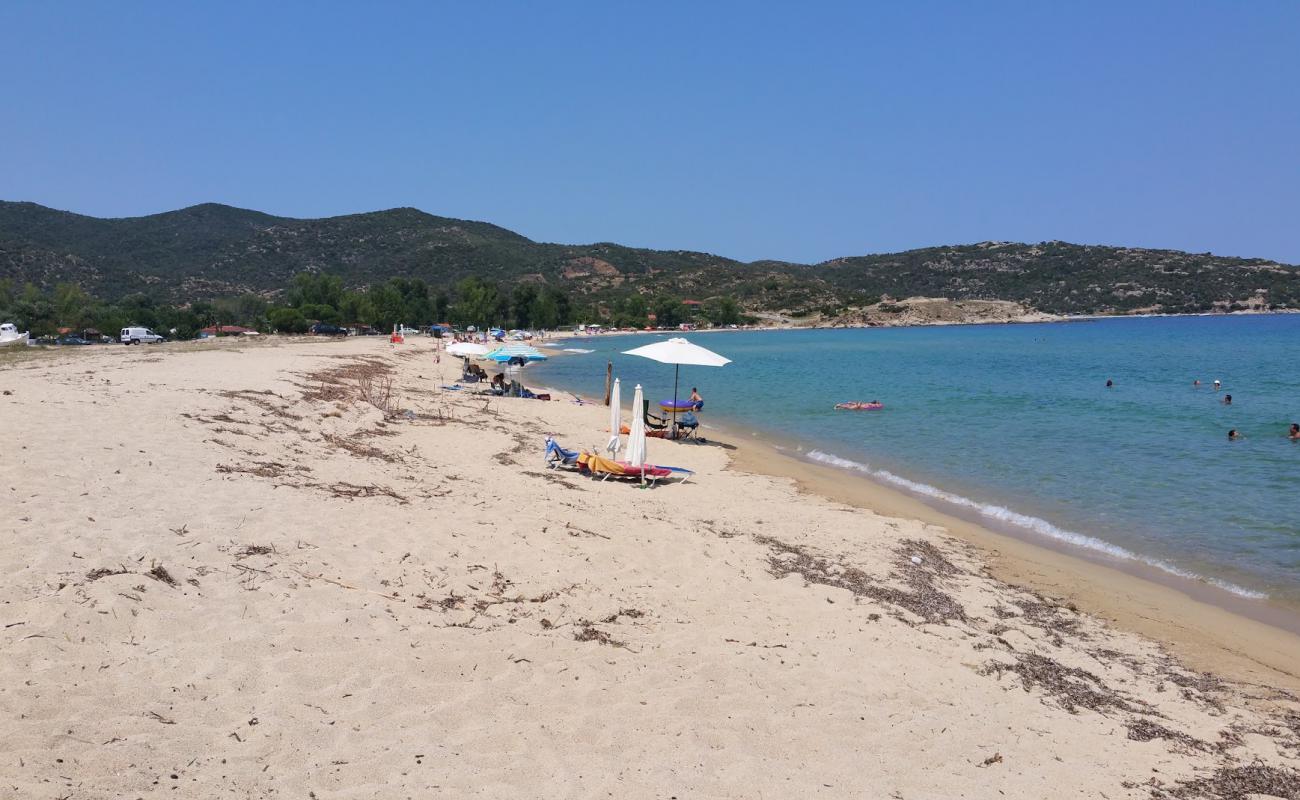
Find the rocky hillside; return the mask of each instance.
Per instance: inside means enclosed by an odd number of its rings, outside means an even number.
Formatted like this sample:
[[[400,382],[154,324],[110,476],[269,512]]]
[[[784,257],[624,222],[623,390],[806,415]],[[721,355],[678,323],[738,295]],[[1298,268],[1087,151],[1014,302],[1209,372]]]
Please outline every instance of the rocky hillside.
[[[700,299],[728,295],[750,310],[835,317],[879,303],[883,297],[937,297],[958,300],[1002,300],[1047,313],[1177,312],[1240,308],[1300,308],[1300,268],[1268,261],[1158,250],[1075,245],[1059,242],[1037,244],[987,243],[837,259],[813,266],[770,261],[744,263],[707,253],[629,248],[615,244],[567,245],[540,243],[491,224],[435,216],[408,208],[320,219],[292,219],[212,203],[138,218],[98,219],[28,203],[0,202],[0,278],[46,287],[74,282],[97,296],[114,299],[142,292],[163,300],[179,301],[248,292],[274,296],[301,270],[338,274],[349,287],[363,287],[395,277],[421,278],[433,285],[445,285],[470,274],[504,284],[531,282],[558,286],[570,293],[604,300],[639,293]]]

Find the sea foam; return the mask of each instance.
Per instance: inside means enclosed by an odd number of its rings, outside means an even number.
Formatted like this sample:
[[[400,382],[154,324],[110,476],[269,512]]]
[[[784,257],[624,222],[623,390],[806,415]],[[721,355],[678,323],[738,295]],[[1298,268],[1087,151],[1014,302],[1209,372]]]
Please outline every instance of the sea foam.
[[[928,484],[913,481],[885,470],[818,450],[812,450],[805,454],[809,459],[841,469],[864,474],[877,481],[897,487],[909,493],[937,500],[944,503],[971,510],[986,518],[1074,546],[1118,559],[1141,563],[1178,577],[1210,584],[1233,594],[1250,599],[1266,599],[1269,595],[1217,579],[1199,575],[1162,560],[1150,558],[1092,536],[1063,529],[1043,519],[1023,514],[1001,506],[982,503],[941,489]]]

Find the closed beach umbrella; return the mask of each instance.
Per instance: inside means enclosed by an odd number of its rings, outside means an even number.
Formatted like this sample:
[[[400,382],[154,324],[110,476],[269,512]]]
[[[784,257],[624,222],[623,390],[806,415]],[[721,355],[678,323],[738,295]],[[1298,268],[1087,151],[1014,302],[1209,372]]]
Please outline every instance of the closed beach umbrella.
[[[633,407],[634,411],[627,446],[627,462],[634,467],[640,467],[645,464],[646,454],[646,436],[644,416],[634,412],[643,405],[643,394],[641,385],[637,383],[634,393]]]
[[[606,449],[612,454],[616,454],[620,447],[621,410],[620,405],[620,380],[615,378],[611,392],[610,401],[610,439]]]
[[[680,366],[685,365],[719,367],[729,364],[731,360],[700,346],[696,345],[681,337],[675,337],[670,339],[622,352],[623,354],[648,358],[663,363],[675,365],[673,400],[673,416],[675,422]],[[642,406],[639,398],[633,407],[634,411]]]

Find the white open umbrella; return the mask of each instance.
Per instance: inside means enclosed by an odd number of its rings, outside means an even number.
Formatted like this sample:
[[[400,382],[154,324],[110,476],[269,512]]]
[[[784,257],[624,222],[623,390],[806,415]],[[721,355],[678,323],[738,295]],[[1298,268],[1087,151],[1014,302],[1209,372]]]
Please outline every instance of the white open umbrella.
[[[645,464],[646,454],[646,436],[644,415],[635,413],[635,409],[640,408],[643,402],[643,394],[641,385],[637,383],[634,393],[633,405],[634,413],[632,418],[627,446],[627,462],[634,467],[641,467]]]
[[[613,384],[610,397],[610,438],[606,448],[613,456],[620,448],[621,410],[620,406],[621,398],[620,381],[616,378]]]
[[[673,397],[673,416],[675,421],[680,365],[688,365],[720,367],[732,362],[730,359],[694,344],[682,337],[676,337],[623,352],[623,354],[648,358],[656,361],[675,365]],[[642,406],[639,398],[634,405],[634,420],[638,415],[638,410]]]
[[[455,342],[446,347],[446,352],[451,355],[464,358],[483,356],[490,352],[489,348],[481,344],[470,342]]]

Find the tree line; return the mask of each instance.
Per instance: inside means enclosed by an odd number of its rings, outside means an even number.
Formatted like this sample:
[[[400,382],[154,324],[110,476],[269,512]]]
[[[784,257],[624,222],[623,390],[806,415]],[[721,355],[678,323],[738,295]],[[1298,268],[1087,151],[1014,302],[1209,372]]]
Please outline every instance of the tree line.
[[[670,328],[691,320],[719,325],[737,324],[744,319],[737,303],[729,297],[713,298],[693,309],[676,297],[633,294],[601,302],[585,299],[577,301],[556,287],[520,282],[508,288],[476,277],[465,278],[448,287],[432,286],[420,279],[395,278],[363,289],[346,289],[338,275],[305,272],[295,275],[290,286],[275,300],[254,293],[179,304],[165,303],[140,293],[112,302],[93,297],[76,284],[63,283],[46,292],[31,283],[18,288],[11,279],[0,279],[0,321],[12,321],[36,336],[54,335],[61,327],[77,331],[93,329],[111,336],[127,325],[145,326],[181,339],[195,338],[201,329],[215,325],[233,325],[285,333],[304,333],[316,322],[347,326],[362,325],[385,331],[397,324],[424,326],[448,322],[459,327],[474,326],[531,329],[552,329],[579,323],[599,323],[638,328],[651,324]]]

